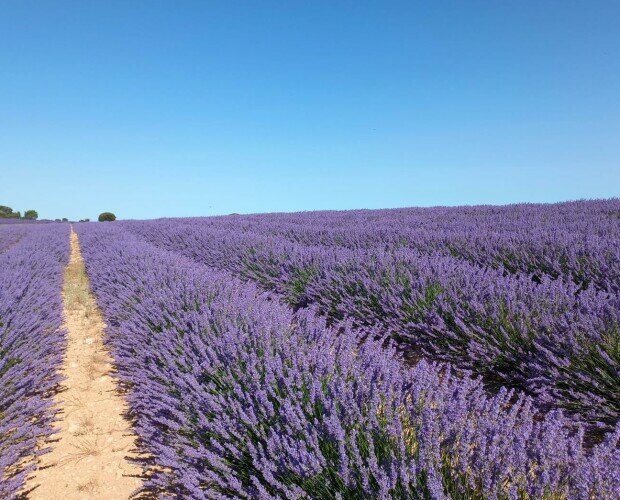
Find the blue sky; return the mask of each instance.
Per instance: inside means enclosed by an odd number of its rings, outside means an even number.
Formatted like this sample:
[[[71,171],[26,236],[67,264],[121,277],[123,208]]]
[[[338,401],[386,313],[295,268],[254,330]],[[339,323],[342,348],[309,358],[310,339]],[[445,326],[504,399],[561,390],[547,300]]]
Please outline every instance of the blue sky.
[[[275,211],[546,201],[620,196],[620,1],[347,1],[164,1],[19,1],[0,2],[0,203],[18,209],[37,208],[42,217],[94,218],[100,211],[111,210],[123,219]]]

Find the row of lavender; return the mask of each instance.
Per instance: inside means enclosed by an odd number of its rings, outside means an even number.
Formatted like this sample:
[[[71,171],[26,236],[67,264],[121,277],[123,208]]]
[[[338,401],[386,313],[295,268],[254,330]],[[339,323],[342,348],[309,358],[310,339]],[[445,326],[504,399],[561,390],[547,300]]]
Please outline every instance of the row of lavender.
[[[492,206],[425,209],[421,208],[332,212],[316,212],[235,217],[216,217],[200,220],[201,225],[215,230],[245,232],[277,237],[304,245],[319,245],[358,249],[379,248],[389,250],[397,248],[409,248],[425,253],[435,253],[459,257],[478,265],[500,269],[513,273],[529,273],[537,280],[542,276],[561,277],[583,288],[590,286],[615,293],[620,292],[620,248],[617,243],[620,239],[620,199],[599,201],[573,202],[550,205],[525,204],[500,207]]]
[[[246,498],[480,497],[491,498],[611,498],[620,495],[620,428],[586,454],[582,429],[573,427],[559,412],[537,416],[528,400],[505,391],[488,398],[477,380],[455,377],[439,365],[422,362],[412,369],[403,368],[394,351],[358,334],[344,323],[332,330],[310,310],[295,312],[252,284],[239,281],[228,273],[210,269],[174,253],[156,248],[116,226],[82,225],[77,227],[91,285],[107,320],[107,339],[117,365],[119,376],[129,389],[129,400],[140,442],[152,458],[145,463],[152,475],[147,485],[151,491],[195,498],[239,497]]]
[[[51,425],[54,415],[49,396],[59,379],[56,370],[61,361],[65,334],[61,330],[62,313],[61,292],[62,273],[69,254],[68,225],[32,225],[19,231],[19,238],[13,230],[17,225],[0,227],[0,248],[5,249],[0,254],[0,498],[12,498],[22,486],[25,478],[34,465],[33,458],[44,451],[39,448],[40,439],[51,434]]]
[[[18,243],[23,237],[27,233],[27,228],[23,226],[15,224],[16,225],[5,225],[0,226],[0,255]]]
[[[480,266],[456,257],[410,249],[344,248],[340,245],[312,245],[292,242],[290,234],[296,216],[302,229],[313,223],[324,229],[330,225],[330,214],[322,221],[316,214],[287,215],[287,229],[278,230],[279,215],[228,218],[231,226],[225,232],[211,219],[168,220],[123,223],[126,229],[157,246],[177,252],[208,266],[225,270],[258,283],[264,288],[279,293],[296,308],[312,305],[333,320],[352,318],[358,326],[371,326],[390,333],[406,351],[449,362],[482,375],[487,383],[498,387],[503,385],[527,391],[543,406],[566,409],[593,428],[612,429],[620,418],[620,295],[550,277],[542,272],[536,281],[525,273],[507,273],[500,269]],[[565,225],[579,227],[584,231],[592,224],[565,216]],[[616,239],[609,249],[610,254],[620,248],[620,237],[609,229]],[[611,207],[603,203],[597,213],[609,214]],[[460,220],[459,210],[448,212]],[[386,217],[389,222],[392,216],[388,210]],[[619,218],[612,223],[620,227]],[[338,214],[334,227],[342,216]]]

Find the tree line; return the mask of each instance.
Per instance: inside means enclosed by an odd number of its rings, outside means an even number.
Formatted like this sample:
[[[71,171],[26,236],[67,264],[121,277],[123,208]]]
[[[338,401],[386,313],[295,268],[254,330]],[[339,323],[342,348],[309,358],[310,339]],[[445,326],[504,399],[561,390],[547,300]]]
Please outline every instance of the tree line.
[[[11,207],[0,205],[0,218],[26,219],[27,220],[36,220],[38,217],[38,212],[35,210],[25,210],[23,217],[20,211],[14,211]]]
[[[0,205],[0,219],[4,218],[7,219],[36,220],[38,219],[38,212],[35,210],[25,210],[23,217],[20,211],[14,211],[11,207]],[[100,222],[107,222],[116,220],[115,214],[110,212],[104,212],[99,215],[98,220]],[[56,222],[69,222],[67,218],[63,218],[61,219],[55,219]],[[80,219],[79,222],[89,222],[91,219]]]

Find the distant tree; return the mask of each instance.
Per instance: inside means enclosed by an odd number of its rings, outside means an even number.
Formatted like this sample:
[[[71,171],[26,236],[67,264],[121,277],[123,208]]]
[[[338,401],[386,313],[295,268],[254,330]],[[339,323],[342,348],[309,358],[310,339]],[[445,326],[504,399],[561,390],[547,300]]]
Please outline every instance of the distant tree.
[[[24,214],[24,219],[35,220],[38,218],[38,212],[35,210],[26,210]]]
[[[4,206],[0,205],[0,218],[21,218],[21,216],[20,212],[14,212],[12,208],[7,206]]]
[[[57,219],[59,218],[55,219],[55,222],[61,222],[61,219]]]
[[[100,222],[111,221],[115,221],[116,219],[116,215],[110,212],[104,212],[99,215],[98,220]]]
[[[68,222],[68,219],[66,218],[62,218],[62,222]]]

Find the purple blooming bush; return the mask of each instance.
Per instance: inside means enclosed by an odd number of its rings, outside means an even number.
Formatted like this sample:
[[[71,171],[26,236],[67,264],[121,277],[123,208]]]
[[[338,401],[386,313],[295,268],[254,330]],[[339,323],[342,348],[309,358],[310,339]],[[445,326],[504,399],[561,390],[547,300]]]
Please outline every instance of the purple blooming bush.
[[[569,411],[592,428],[613,429],[620,416],[620,298],[615,280],[606,282],[601,270],[615,274],[620,265],[620,219],[612,214],[619,201],[551,205],[470,209],[420,209],[342,213],[274,215],[124,223],[124,228],[157,246],[179,253],[210,267],[227,270],[276,293],[295,309],[313,305],[333,322],[351,318],[357,326],[367,326],[392,335],[402,349],[433,359],[447,361],[483,376],[486,383],[493,387],[507,386],[531,393],[544,408],[561,408]],[[496,252],[479,262],[450,253],[455,245],[461,245],[452,217],[473,231],[473,249],[483,237],[493,238],[493,227],[503,235]],[[407,224],[412,224],[423,242],[431,238],[418,227],[427,219],[430,227],[447,226],[425,247],[407,248],[406,242],[418,242]],[[550,236],[530,228],[529,216],[549,232],[555,223],[562,235],[545,252]],[[568,231],[598,241],[577,252]],[[496,255],[508,255],[514,239],[516,261],[502,266],[492,265]],[[540,262],[556,259],[567,269],[552,271]],[[397,222],[402,219],[403,242],[398,244]],[[367,220],[375,222],[370,229],[363,224]],[[362,245],[365,237],[376,243]],[[599,286],[586,286],[586,282],[596,282]],[[314,245],[308,234],[316,236]]]
[[[364,333],[345,319],[328,326],[312,307],[295,312],[256,286],[140,240],[118,226],[77,225],[91,285],[107,321],[107,342],[114,356],[119,377],[128,390],[128,398],[142,448],[151,456],[142,462],[151,475],[145,488],[155,494],[202,498],[611,498],[620,495],[620,428],[607,434],[605,440],[588,450],[584,443],[584,428],[565,419],[560,411],[538,414],[529,398],[504,389],[488,397],[479,379],[454,375],[449,366],[422,361],[413,368],[406,368],[393,348],[372,338],[382,333],[371,324]]]
[[[0,223],[0,255],[15,245],[23,238],[27,231],[27,226],[20,224],[8,224]],[[0,219],[1,220],[15,220],[13,219]]]
[[[591,287],[615,293],[620,292],[620,249],[617,242],[620,236],[620,199],[571,202],[547,205],[527,204],[503,206],[412,208],[385,210],[368,210],[274,214],[186,219],[173,219],[174,226],[203,229],[213,234],[248,234],[310,246],[353,249],[399,249],[416,250],[421,253],[450,256],[469,261],[482,267],[492,267],[510,273],[525,273],[537,281],[545,275],[572,281],[581,288]]]
[[[27,226],[0,227],[0,498],[12,498],[22,485],[26,475],[34,468],[33,457],[45,451],[37,446],[42,438],[50,435],[54,413],[49,396],[60,379],[56,372],[61,361],[65,335],[61,329],[62,317],[61,287],[63,271],[69,256],[69,225],[32,225]],[[19,229],[19,238],[15,233],[7,234],[14,229]]]

